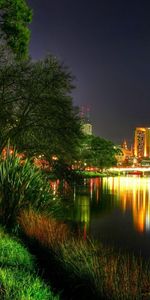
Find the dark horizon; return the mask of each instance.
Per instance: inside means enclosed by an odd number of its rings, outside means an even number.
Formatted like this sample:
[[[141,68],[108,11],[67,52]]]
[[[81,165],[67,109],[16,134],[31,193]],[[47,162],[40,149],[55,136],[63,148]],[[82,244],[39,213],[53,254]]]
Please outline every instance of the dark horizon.
[[[73,98],[74,104],[79,106],[86,105],[91,107],[91,120],[93,124],[94,134],[113,141],[120,144],[125,138],[129,144],[133,144],[134,127],[150,127],[150,118],[149,114],[150,106],[150,20],[150,4],[145,1],[120,1],[116,0],[94,1],[90,0],[70,3],[70,0],[57,0],[53,1],[47,0],[40,1],[34,0],[28,0],[29,5],[33,10],[33,20],[31,26],[31,31],[30,54],[33,59],[38,59],[43,57],[49,52],[65,63],[75,77],[74,83],[77,87],[73,92]]]

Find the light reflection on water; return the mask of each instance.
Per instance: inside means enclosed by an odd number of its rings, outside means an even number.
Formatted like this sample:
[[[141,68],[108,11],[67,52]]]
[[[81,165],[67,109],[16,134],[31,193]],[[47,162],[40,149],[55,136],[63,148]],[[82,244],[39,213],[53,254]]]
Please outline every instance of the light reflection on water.
[[[113,245],[124,250],[138,254],[146,258],[150,258],[150,177],[143,177],[133,176],[131,177],[120,177],[96,178],[89,179],[84,181],[84,185],[77,188],[76,193],[75,203],[74,220],[83,227],[84,238],[88,232],[94,239],[102,241],[106,244]]]
[[[131,176],[129,177],[112,177],[85,179],[82,185],[75,185],[73,189],[73,193],[74,209],[70,213],[73,222],[75,222],[82,232],[85,239],[87,234],[91,235],[93,238],[102,241],[107,244],[112,244],[122,249],[130,250],[143,256],[149,258],[150,256],[150,177],[145,177]]]
[[[103,181],[103,188],[111,192],[112,193],[117,195],[121,210],[124,212],[129,211],[131,211],[135,227],[135,230],[142,232],[150,230],[150,179],[149,177],[145,178],[139,177],[117,177],[115,178],[104,178]]]

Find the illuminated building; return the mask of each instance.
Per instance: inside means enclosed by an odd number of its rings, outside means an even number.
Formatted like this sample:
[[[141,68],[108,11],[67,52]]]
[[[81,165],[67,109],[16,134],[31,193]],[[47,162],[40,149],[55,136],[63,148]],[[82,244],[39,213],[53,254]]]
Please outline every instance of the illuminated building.
[[[135,131],[134,148],[134,155],[139,158],[146,157],[150,157],[150,128],[146,127],[137,127]]]

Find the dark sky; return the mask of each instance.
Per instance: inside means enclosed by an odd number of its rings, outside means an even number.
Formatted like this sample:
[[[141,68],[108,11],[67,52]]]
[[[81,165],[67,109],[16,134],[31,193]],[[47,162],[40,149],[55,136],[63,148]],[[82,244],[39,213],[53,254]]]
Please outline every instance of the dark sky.
[[[31,25],[32,35],[31,33],[30,54],[34,59],[41,58],[48,53],[55,55],[68,66],[72,73],[76,78],[74,82],[76,86],[73,96],[75,105],[88,105],[91,109],[91,118],[95,134],[113,141],[120,144],[125,137],[129,143],[132,143],[134,128],[138,126],[146,126],[150,127],[150,0],[144,0],[75,0],[28,0],[29,5],[33,8],[33,21]]]

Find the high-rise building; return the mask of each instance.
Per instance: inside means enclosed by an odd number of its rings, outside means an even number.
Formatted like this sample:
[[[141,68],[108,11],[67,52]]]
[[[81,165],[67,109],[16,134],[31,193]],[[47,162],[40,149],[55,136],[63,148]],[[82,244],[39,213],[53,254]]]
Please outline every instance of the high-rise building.
[[[82,122],[82,130],[84,134],[88,135],[92,135],[93,127],[90,121],[90,111],[89,107],[82,106],[81,109],[80,114]]]
[[[139,127],[135,129],[134,147],[134,155],[139,158],[146,157],[150,157],[150,128],[146,127]]]

